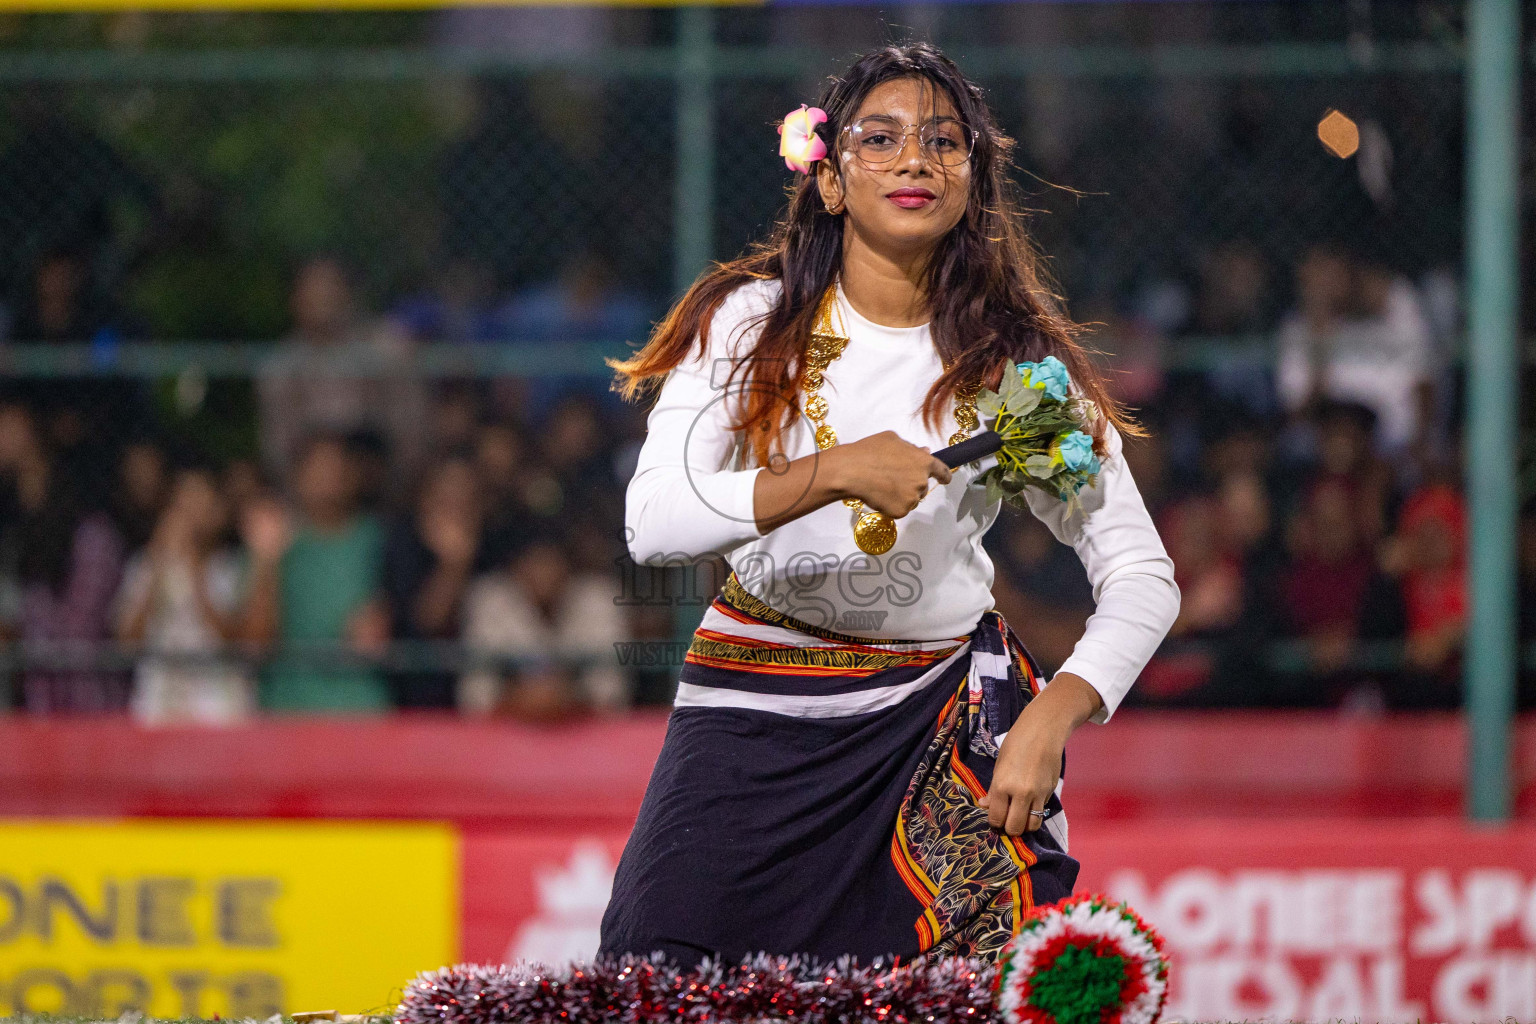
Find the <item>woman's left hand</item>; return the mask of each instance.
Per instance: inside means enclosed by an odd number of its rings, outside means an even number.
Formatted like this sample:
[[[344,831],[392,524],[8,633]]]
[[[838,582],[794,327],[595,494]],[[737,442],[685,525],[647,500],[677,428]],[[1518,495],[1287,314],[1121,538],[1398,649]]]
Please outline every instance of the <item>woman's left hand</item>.
[[[1102,700],[1086,679],[1067,673],[1060,673],[1023,710],[1004,739],[995,764],[991,789],[978,803],[988,810],[989,824],[1014,836],[1040,828],[1045,818],[1030,811],[1043,811],[1059,780],[1065,743],[1074,729],[1102,708]]]

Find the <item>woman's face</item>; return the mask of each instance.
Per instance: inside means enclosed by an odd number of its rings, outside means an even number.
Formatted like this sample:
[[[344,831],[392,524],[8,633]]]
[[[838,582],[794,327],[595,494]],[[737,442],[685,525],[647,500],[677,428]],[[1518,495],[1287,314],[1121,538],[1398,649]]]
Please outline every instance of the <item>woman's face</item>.
[[[228,506],[225,498],[211,474],[199,471],[188,471],[178,475],[170,506],[186,518],[186,523],[199,539],[205,541],[217,540],[228,522]]]
[[[848,130],[841,133],[828,158],[818,168],[818,183],[824,204],[848,218],[845,227],[871,248],[892,253],[922,252],[935,246],[964,216],[970,191],[971,169],[969,158],[946,164],[919,144],[918,126],[936,122],[941,130],[937,145],[954,154],[954,145],[967,146],[956,108],[943,88],[924,78],[905,77],[884,82],[865,95],[849,124],[876,124],[865,119],[882,118],[906,129],[905,139],[897,137],[901,128],[882,137],[864,134],[877,147],[900,147],[890,162],[871,168]]]
[[[434,514],[442,514],[459,521],[476,521],[480,513],[479,482],[473,466],[467,461],[454,459],[442,463],[432,474],[421,496],[419,513],[424,520]]]

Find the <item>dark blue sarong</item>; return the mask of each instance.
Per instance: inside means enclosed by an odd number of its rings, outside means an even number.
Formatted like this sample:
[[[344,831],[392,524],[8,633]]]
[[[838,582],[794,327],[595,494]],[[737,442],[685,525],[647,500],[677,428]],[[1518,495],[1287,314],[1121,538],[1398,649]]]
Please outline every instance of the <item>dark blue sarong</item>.
[[[602,953],[662,954],[689,967],[708,955],[734,960],[756,953],[871,958],[959,955],[995,958],[1033,908],[1070,896],[1079,865],[1065,851],[1064,817],[1058,813],[1045,828],[1012,838],[990,828],[976,801],[990,786],[997,743],[1043,682],[1029,657],[997,613],[988,612],[970,637],[924,644],[869,640],[827,632],[787,618],[750,595],[732,577],[694,637],[664,745],[618,871],[602,928]]]

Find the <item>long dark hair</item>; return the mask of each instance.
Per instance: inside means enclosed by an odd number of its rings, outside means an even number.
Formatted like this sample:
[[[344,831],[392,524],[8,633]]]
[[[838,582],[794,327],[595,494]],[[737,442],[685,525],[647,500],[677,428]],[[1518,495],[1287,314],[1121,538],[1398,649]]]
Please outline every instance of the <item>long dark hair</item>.
[[[968,204],[962,220],[939,242],[926,269],[932,339],[946,369],[926,396],[922,414],[930,425],[936,424],[959,389],[981,382],[994,388],[1008,364],[1054,355],[1063,360],[1083,394],[1104,414],[1094,423],[1095,447],[1104,454],[1105,421],[1132,435],[1142,432],[1110,395],[1078,337],[1081,328],[1066,316],[1024,226],[1025,213],[1009,173],[1014,142],[999,129],[979,87],[965,78],[953,62],[929,43],[885,46],[858,59],[843,77],[830,79],[817,103],[828,119],[816,129],[834,156],[840,134],[870,90],[891,79],[917,76],[943,89],[974,136]],[[735,425],[750,442],[758,465],[765,465],[776,441],[799,411],[798,386],[820,299],[837,277],[843,248],[844,219],[827,212],[813,173],[797,175],[785,210],[767,241],[755,243],[742,257],[710,268],[671,309],[646,346],[628,360],[609,362],[618,374],[616,389],[632,398],[708,344],[709,323],[728,294],[752,280],[778,279],[783,288],[775,306],[760,318],[761,331],[754,349],[735,368],[750,383]]]

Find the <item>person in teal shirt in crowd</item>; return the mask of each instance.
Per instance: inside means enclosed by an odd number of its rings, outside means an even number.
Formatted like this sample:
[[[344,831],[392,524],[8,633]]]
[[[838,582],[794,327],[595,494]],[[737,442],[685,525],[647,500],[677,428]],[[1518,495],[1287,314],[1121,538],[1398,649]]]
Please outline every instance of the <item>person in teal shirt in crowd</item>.
[[[263,677],[260,695],[262,708],[274,711],[308,713],[362,713],[385,710],[391,705],[382,673],[367,667],[332,666],[295,656],[301,652],[340,648],[361,656],[381,656],[388,647],[388,617],[380,596],[384,535],[376,519],[359,511],[360,470],[343,437],[317,435],[304,443],[295,466],[294,487],[301,519],[295,529],[277,503],[258,503],[247,512],[244,532],[252,563],[250,636],[263,645],[277,644],[279,656]]]

